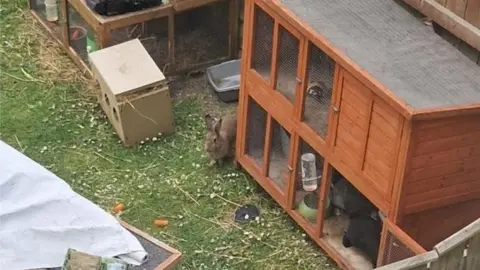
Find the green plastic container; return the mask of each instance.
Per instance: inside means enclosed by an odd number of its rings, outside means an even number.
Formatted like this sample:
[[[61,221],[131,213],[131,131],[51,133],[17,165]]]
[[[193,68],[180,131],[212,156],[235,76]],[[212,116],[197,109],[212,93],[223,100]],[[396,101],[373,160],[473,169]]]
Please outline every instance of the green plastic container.
[[[296,210],[303,216],[312,222],[316,222],[316,220],[318,212],[318,207],[319,197],[317,192],[312,192],[304,195],[304,196],[298,205]],[[325,208],[325,212],[327,213],[330,206],[330,201],[328,197],[326,199]]]
[[[86,49],[88,53],[94,52],[94,51],[98,50],[98,46],[94,37],[92,37],[89,33],[86,38]]]

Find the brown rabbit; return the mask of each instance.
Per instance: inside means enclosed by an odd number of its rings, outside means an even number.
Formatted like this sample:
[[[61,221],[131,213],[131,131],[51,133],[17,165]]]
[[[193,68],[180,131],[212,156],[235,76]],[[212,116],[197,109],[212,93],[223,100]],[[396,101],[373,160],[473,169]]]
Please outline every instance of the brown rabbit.
[[[205,149],[211,161],[209,165],[212,166],[217,163],[222,165],[225,158],[232,157],[234,158],[233,161],[235,164],[235,144],[236,132],[237,120],[236,115],[229,115],[222,117],[219,119],[215,119],[209,114],[204,115],[207,131],[205,142]]]

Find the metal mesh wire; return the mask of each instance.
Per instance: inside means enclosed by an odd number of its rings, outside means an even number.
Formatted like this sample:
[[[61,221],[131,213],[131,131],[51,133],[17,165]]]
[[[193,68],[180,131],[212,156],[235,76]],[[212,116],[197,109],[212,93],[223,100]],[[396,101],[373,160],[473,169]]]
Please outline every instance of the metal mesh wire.
[[[175,54],[176,68],[179,70],[187,69],[193,66],[220,59],[228,56],[229,50],[229,1],[223,0],[204,6],[188,10],[175,15]]]
[[[274,20],[257,6],[255,6],[254,17],[254,32],[252,60],[252,68],[258,73],[266,80],[268,81],[270,77],[271,70],[273,39]]]
[[[308,62],[308,83],[304,106],[303,121],[305,122],[320,135],[325,139],[328,131],[328,110],[331,103],[335,62],[327,55],[313,44],[309,44],[309,48],[310,56]]]
[[[53,15],[50,22],[47,20],[46,11],[45,0],[30,0],[31,9],[35,11],[35,12],[46,24],[52,31],[57,38],[61,38],[62,36],[62,28],[63,26],[61,22],[65,21],[60,10],[60,5],[57,5],[57,20],[53,21],[54,17]]]
[[[285,29],[281,25],[279,28],[279,39],[277,61],[278,64],[277,75],[276,89],[292,102],[295,100],[295,92],[297,84],[297,69],[298,65],[299,45],[299,40]]]
[[[300,137],[300,142],[298,148],[298,156],[296,165],[295,184],[295,205],[298,206],[303,200],[306,205],[311,208],[317,208],[320,188],[321,184],[324,159],[307,143],[302,139]],[[316,199],[317,203],[315,204],[310,200],[305,200],[307,194],[316,195],[312,197]],[[312,224],[317,220],[313,218],[308,219]],[[312,153],[314,158],[312,163],[311,157]],[[302,154],[303,156],[303,163],[302,160]]]
[[[272,118],[271,125],[272,130],[271,137],[271,146],[269,154],[269,164],[268,177],[274,182],[276,186],[283,190],[285,189],[288,179],[288,164],[290,141],[290,134],[276,121]]]
[[[263,167],[263,159],[265,140],[267,117],[267,113],[251,98],[249,98],[248,102],[246,138],[245,153],[254,159],[259,167]]]
[[[386,243],[385,246],[384,251],[380,265],[386,265],[392,263],[409,258],[416,255],[416,254],[397,238],[387,229]]]
[[[168,60],[168,18],[164,17],[150,20],[142,23],[135,24],[112,30],[110,34],[110,40],[108,46],[114,45],[134,39],[138,38],[149,54],[157,65],[162,71],[166,71]]]
[[[96,34],[93,30],[82,17],[75,9],[74,7],[67,3],[68,20],[69,26],[68,33],[70,47],[74,49],[75,51],[81,58],[85,63],[88,63],[88,51],[98,47],[97,43]]]

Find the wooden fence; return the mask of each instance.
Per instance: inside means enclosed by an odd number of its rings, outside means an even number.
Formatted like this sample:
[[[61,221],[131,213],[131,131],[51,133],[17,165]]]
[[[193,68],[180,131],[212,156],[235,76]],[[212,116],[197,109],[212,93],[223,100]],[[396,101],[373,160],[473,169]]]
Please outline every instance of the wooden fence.
[[[403,0],[403,1],[430,18],[435,22],[477,50],[480,50],[480,0]]]
[[[435,246],[432,251],[393,263],[375,269],[377,270],[424,270],[428,269],[433,270],[480,270],[480,219],[479,219],[460,230]]]

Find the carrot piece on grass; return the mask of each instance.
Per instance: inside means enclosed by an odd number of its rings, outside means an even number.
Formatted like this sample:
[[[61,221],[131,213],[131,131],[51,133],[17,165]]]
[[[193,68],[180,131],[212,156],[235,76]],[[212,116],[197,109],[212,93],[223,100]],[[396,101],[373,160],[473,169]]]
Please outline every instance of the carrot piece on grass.
[[[168,220],[158,219],[156,220],[154,220],[154,224],[158,226],[167,226],[168,224]]]
[[[119,203],[113,208],[115,209],[113,209],[115,213],[119,213],[119,212],[123,211],[124,207],[124,204],[123,203]]]

